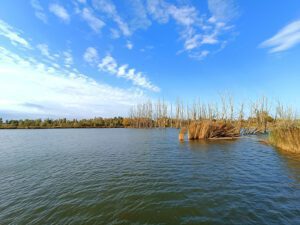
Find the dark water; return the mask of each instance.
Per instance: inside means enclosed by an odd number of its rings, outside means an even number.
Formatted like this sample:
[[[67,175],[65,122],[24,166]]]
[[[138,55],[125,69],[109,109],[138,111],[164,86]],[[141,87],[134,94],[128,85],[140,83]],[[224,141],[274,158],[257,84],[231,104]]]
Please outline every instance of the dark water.
[[[300,157],[283,153],[266,145],[262,145],[256,139],[243,139],[236,141],[222,141],[207,143],[192,142],[178,143],[176,130],[94,129],[67,129],[65,130],[0,130],[0,224],[161,224],[300,224]]]

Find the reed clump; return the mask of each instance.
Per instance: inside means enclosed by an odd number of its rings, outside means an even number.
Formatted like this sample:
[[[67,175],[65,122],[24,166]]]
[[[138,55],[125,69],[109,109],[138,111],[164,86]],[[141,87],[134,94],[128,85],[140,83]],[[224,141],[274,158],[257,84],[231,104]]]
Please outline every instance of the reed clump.
[[[184,141],[186,130],[186,128],[184,127],[180,129],[179,136],[179,141]]]
[[[238,104],[234,103],[234,99],[228,94],[224,93],[218,102],[203,103],[199,98],[190,104],[177,99],[175,105],[169,102],[158,100],[156,103],[151,101],[139,104],[131,108],[129,117],[124,119],[123,124],[126,127],[139,128],[166,128],[168,127],[181,129],[178,137],[180,141],[183,141],[187,132],[188,140],[223,139],[234,139],[240,136],[244,136],[270,133],[269,138],[266,142],[283,149],[295,152],[299,152],[299,143],[300,139],[299,132],[299,119],[293,111],[293,110],[284,106],[279,102],[274,106],[274,102],[270,101],[265,97],[260,98],[255,101],[245,102]]]
[[[298,127],[292,126],[290,127],[280,127],[273,129],[270,133],[269,139],[269,143],[283,150],[296,153],[300,153],[300,128]]]
[[[240,133],[238,128],[232,124],[225,121],[216,121],[204,120],[206,121],[194,122],[193,122],[189,125],[188,130],[188,139],[190,140],[221,139],[230,139],[235,138],[240,136]]]
[[[280,104],[279,103],[276,109],[276,122],[272,128],[270,132],[268,141],[269,143],[270,144],[283,150],[295,153],[300,153],[300,122],[297,118],[296,113],[290,108],[288,108],[284,107]]]

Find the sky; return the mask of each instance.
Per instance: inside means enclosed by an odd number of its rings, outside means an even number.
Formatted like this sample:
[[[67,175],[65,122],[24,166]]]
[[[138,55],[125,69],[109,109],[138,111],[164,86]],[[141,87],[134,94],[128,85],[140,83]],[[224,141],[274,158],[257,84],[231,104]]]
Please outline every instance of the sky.
[[[202,102],[215,101],[221,93],[226,92],[233,96],[236,102],[248,101],[263,96],[293,106],[296,110],[300,109],[300,0],[294,0],[268,0],[260,1],[224,0],[91,0],[9,0],[0,2],[0,118],[80,118],[126,116],[131,106],[147,100],[163,99],[167,102],[175,102],[178,97],[185,102],[191,102],[199,97]]]

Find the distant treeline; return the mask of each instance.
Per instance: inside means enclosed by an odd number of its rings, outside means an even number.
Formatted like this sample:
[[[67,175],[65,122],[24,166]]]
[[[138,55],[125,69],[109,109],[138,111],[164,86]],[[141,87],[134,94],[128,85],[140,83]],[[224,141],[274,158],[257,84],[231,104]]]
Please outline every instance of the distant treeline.
[[[203,103],[198,100],[190,104],[184,103],[178,99],[175,104],[159,100],[156,102],[149,101],[135,105],[130,110],[128,117],[103,118],[99,117],[91,119],[63,119],[9,120],[3,121],[0,117],[0,129],[37,129],[60,128],[165,128],[169,127],[176,128],[181,128],[179,139],[183,139],[186,132],[189,140],[202,139],[231,138],[242,136],[270,132],[269,143],[273,145],[286,150],[300,153],[300,121],[298,116],[291,108],[285,107],[279,103],[275,104],[269,102],[267,98],[263,97],[254,102],[235,104],[232,97],[223,95],[218,103]]]
[[[156,128],[154,127],[160,128],[175,127],[177,123],[177,119],[165,118],[161,118],[156,120],[147,118],[140,118],[120,117],[108,118],[96,117],[98,118],[86,119],[68,119],[64,118],[60,119],[31,119],[9,120],[4,120],[0,117],[0,129],[39,129],[62,128]]]
[[[99,117],[101,118],[85,119],[80,119],[82,120],[74,119],[70,120],[65,118],[61,119],[43,119],[45,120],[39,119],[31,120],[27,119],[23,120],[9,120],[3,121],[0,117],[0,129],[41,129],[46,128],[44,129],[51,128],[120,128],[125,127],[123,123],[127,121],[121,117],[107,118],[103,118]]]
[[[135,105],[131,108],[127,117],[122,117],[106,118],[98,117],[90,119],[39,119],[31,120],[27,119],[21,120],[9,120],[3,121],[0,117],[0,128],[5,129],[63,128],[151,128],[165,128],[169,127],[178,128],[187,127],[192,123],[198,123],[202,121],[220,121],[233,124],[242,128],[247,128],[247,131],[261,132],[265,132],[272,126],[280,124],[284,121],[295,121],[296,118],[293,111],[278,104],[275,108],[271,106],[267,98],[262,98],[254,102],[235,104],[232,97],[228,96],[221,96],[219,103],[204,103],[199,100],[195,101],[191,104],[184,103],[178,99],[174,104],[160,100],[155,102],[149,101]]]
[[[160,128],[175,127],[179,128],[179,122],[174,118],[170,118],[166,117],[164,118],[154,119],[142,117],[137,118],[137,117],[132,118],[128,117],[120,117],[108,118],[96,117],[98,118],[86,119],[68,119],[64,118],[60,119],[29,119],[11,120],[7,120],[3,121],[0,117],[0,129],[39,129],[62,128]],[[180,121],[183,123],[184,120]]]

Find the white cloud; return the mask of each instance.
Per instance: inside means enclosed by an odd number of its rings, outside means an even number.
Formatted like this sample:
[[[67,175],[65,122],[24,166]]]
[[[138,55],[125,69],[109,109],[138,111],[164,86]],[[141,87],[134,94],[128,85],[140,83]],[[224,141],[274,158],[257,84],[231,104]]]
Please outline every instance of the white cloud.
[[[130,50],[133,49],[133,44],[129,41],[127,41],[126,46],[126,48]]]
[[[26,48],[31,48],[31,47],[28,41],[24,39],[24,38],[19,35],[21,35],[20,32],[15,29],[2,20],[0,20],[0,35],[1,35],[9,39],[11,43],[15,45],[19,45]]]
[[[37,48],[41,53],[42,55],[47,57],[49,59],[53,59],[53,55],[52,57],[49,51],[49,48],[47,44],[39,44],[38,43]]]
[[[192,26],[196,23],[199,22],[199,17],[198,19],[197,11],[195,7],[187,6],[177,7],[173,5],[169,5],[168,8],[168,12],[174,19],[177,23],[183,26]]]
[[[128,5],[126,8],[128,12],[127,15],[126,19],[128,22],[131,32],[132,32],[138,29],[144,29],[148,28],[151,24],[151,20],[148,17],[146,9],[144,5],[144,0],[130,0],[125,3]]]
[[[208,7],[212,14],[214,19],[220,21],[227,21],[232,19],[236,17],[238,13],[237,7],[234,0],[208,0]]]
[[[99,32],[104,25],[105,27],[105,23],[101,20],[95,16],[91,10],[87,8],[84,8],[82,11],[82,17],[89,25],[95,32]]]
[[[114,16],[114,21],[118,24],[119,28],[123,34],[125,36],[129,36],[131,35],[131,31],[130,31],[128,26],[127,23],[122,20],[121,17],[117,16]]]
[[[111,38],[116,39],[120,38],[120,32],[118,30],[111,28],[110,30],[111,34]]]
[[[67,11],[64,7],[58,4],[50,4],[49,8],[50,12],[51,12],[62,20],[67,23],[70,21],[70,16]]]
[[[148,12],[152,15],[153,19],[154,19],[161,23],[167,23],[169,20],[169,14],[167,10],[166,12],[167,6],[168,6],[166,2],[159,0],[148,0],[147,2],[147,6]]]
[[[83,56],[84,60],[90,64],[93,65],[97,64],[99,61],[98,51],[94,48],[92,47],[88,47],[85,52]]]
[[[116,75],[119,77],[122,77],[126,75],[126,73],[128,66],[126,63],[125,65],[123,65],[119,67]]]
[[[207,57],[210,53],[208,50],[204,50],[202,51],[193,53],[190,55],[193,59],[194,58],[198,60],[201,60]]]
[[[130,106],[144,99],[145,97],[142,91],[138,89],[122,89],[113,87],[106,84],[100,83],[80,73],[76,70],[57,69],[51,66],[44,64],[33,58],[26,58],[16,54],[0,46],[0,83],[5,84],[0,90],[0,103],[1,113],[13,115],[24,115],[21,117],[66,117],[70,118],[104,116],[122,115],[126,116]]]
[[[39,1],[40,0],[31,0],[31,5],[35,11],[35,16],[39,19],[45,23],[47,23],[47,17],[44,11],[44,9],[41,5]]]
[[[61,68],[59,64],[57,64],[60,60],[60,63],[64,65],[65,67],[70,68],[73,63],[73,58],[71,50],[69,49],[65,51],[63,51],[59,53],[50,53],[49,46],[46,44],[38,44],[36,47],[40,52],[42,56],[46,57],[48,60],[47,62],[51,63],[53,67],[57,68]]]
[[[86,4],[86,0],[78,0],[79,3]]]
[[[118,26],[120,30],[124,36],[130,36],[131,34],[131,32],[128,26],[128,25],[119,15],[114,4],[109,0],[93,0],[93,6],[98,10],[105,13],[111,18],[113,19],[113,20]]]
[[[203,59],[204,56],[209,54],[203,54],[201,53],[208,51],[205,49],[207,45],[213,46],[217,49],[221,49],[227,41],[221,41],[220,36],[225,33],[227,33],[233,28],[227,24],[232,17],[229,17],[228,12],[235,12],[236,9],[233,6],[232,0],[209,0],[209,8],[213,16],[208,17],[205,15],[200,15],[197,9],[193,6],[189,4],[176,6],[175,4],[171,4],[163,0],[148,0],[147,8],[153,19],[161,23],[168,23],[172,18],[180,29],[180,38],[183,42],[183,51],[186,51],[191,57],[195,58],[195,55],[199,55],[199,59]]]
[[[65,67],[70,68],[73,63],[73,57],[71,51],[72,50],[66,50],[68,51],[64,51],[63,54]]]
[[[145,76],[140,72],[136,72],[136,69],[132,68],[128,69],[128,65],[127,64],[119,66],[118,65],[116,61],[112,56],[108,55],[107,56],[103,58],[101,62],[98,66],[101,71],[104,71],[117,76],[117,77],[121,77],[126,79],[132,81],[134,85],[147,89],[151,91],[158,92],[160,91],[159,87],[158,87],[151,83],[146,76]]]
[[[103,58],[101,62],[98,66],[100,70],[108,72],[112,74],[116,74],[117,72],[117,65],[118,67],[116,60],[112,57],[109,55],[107,55],[107,56]]]
[[[300,20],[295,20],[297,21],[292,22],[284,27],[279,31],[272,37],[261,44],[261,47],[270,48],[270,53],[275,53],[285,51],[295,46],[300,43]]]

